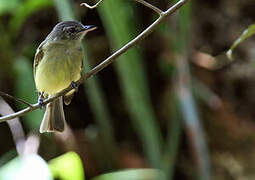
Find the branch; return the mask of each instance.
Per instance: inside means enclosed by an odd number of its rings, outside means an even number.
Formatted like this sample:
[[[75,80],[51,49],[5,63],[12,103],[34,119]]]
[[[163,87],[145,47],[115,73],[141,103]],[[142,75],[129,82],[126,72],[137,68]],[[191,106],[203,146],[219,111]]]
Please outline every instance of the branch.
[[[80,6],[84,6],[90,9],[93,9],[97,7],[103,0],[99,0],[96,4],[92,6],[87,4],[88,3],[81,3]]]
[[[166,18],[172,14],[186,3],[189,1],[187,0],[180,0],[174,5],[161,13],[158,19],[156,20],[147,28],[124,46],[110,56],[102,62],[87,73],[83,76],[76,82],[78,86],[82,84],[83,82],[103,69],[109,65],[114,62],[115,59],[124,53],[133,46],[135,45],[142,40],[147,36],[153,32]],[[40,108],[40,106],[37,102],[36,104],[32,104],[31,106],[12,114],[6,116],[0,117],[0,123],[14,118],[22,116],[30,112]],[[69,87],[63,90],[59,93],[47,99],[43,102],[43,104],[47,104],[52,101],[59,97],[64,95],[68,92],[74,88],[70,85]]]
[[[156,7],[150,4],[143,0],[134,0],[137,1],[139,3],[140,3],[145,6],[151,9],[160,15],[164,12],[163,11]]]

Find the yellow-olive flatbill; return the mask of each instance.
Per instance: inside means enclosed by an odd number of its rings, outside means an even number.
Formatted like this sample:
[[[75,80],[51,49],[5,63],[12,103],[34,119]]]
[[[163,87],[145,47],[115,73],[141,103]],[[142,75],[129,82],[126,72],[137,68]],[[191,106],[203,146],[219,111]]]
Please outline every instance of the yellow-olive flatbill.
[[[77,88],[75,83],[81,76],[83,56],[81,46],[81,42],[86,33],[95,29],[95,26],[87,25],[83,25],[79,22],[75,21],[65,21],[57,24],[43,42],[38,47],[35,55],[33,68],[34,72],[34,78],[37,90],[39,94],[38,102],[42,105],[43,98],[49,97],[56,94],[62,90],[66,88],[71,85]],[[40,128],[41,133],[45,132],[49,132],[64,131],[65,119],[63,107],[63,98],[66,105],[70,104],[74,91],[73,89],[62,98],[61,97],[52,102],[47,104],[46,109]]]

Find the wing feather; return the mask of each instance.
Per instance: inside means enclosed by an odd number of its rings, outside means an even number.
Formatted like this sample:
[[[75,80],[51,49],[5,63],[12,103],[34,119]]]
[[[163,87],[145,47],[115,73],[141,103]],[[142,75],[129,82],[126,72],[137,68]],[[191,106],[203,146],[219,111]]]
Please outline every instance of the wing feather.
[[[43,41],[39,46],[36,51],[35,57],[34,58],[33,71],[34,79],[35,77],[37,68],[42,59],[44,54],[43,50],[43,46],[45,43],[45,41]]]

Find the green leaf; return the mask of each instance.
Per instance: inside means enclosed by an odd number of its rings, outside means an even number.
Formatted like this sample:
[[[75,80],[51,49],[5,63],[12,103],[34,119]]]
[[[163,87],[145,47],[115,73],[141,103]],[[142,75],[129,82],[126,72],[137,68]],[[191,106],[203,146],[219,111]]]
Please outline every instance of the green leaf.
[[[232,59],[232,55],[233,51],[238,45],[249,37],[253,35],[254,33],[255,35],[255,24],[253,24],[249,26],[242,34],[233,44],[229,50],[228,50],[226,54],[227,54],[227,56],[231,61]]]
[[[82,162],[78,154],[74,152],[69,152],[65,154],[53,159],[50,161],[49,162],[49,166],[54,178],[59,178],[63,180],[85,180],[85,177]]]
[[[129,170],[125,170],[111,173],[104,174],[96,177],[91,180],[148,180],[163,179],[164,175],[162,171],[155,169],[133,169]]]

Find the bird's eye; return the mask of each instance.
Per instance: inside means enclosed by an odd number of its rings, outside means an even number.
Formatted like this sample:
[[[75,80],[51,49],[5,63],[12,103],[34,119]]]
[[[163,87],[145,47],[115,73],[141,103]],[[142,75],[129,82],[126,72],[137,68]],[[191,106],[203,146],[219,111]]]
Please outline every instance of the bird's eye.
[[[69,33],[74,33],[76,31],[75,27],[66,27],[62,30]]]
[[[75,29],[76,28],[73,27],[69,28],[69,32],[72,33],[76,32],[75,31]]]

